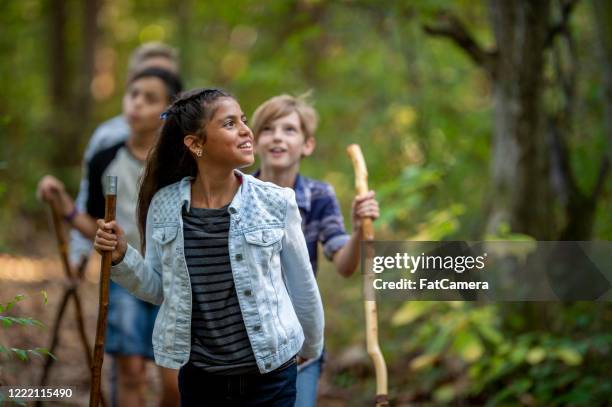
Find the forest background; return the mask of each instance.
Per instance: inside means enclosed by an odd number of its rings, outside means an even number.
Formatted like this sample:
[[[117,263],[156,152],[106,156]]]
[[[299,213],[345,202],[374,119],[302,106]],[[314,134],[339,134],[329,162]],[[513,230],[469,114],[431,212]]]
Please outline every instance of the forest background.
[[[56,174],[76,195],[83,151],[94,128],[119,113],[128,57],[133,49],[145,41],[162,41],[178,48],[185,87],[220,86],[234,93],[249,116],[260,102],[279,93],[300,94],[310,90],[321,118],[315,155],[303,161],[301,173],[333,183],[347,221],[354,192],[352,168],[344,149],[352,142],[362,146],[382,214],[375,227],[378,240],[610,240],[612,236],[612,176],[608,173],[612,149],[612,3],[604,0],[372,1],[273,0],[266,2],[235,0],[219,2],[152,0],[8,0],[0,3],[0,261],[0,304],[23,292],[47,289],[50,304],[22,309],[49,326],[61,290],[51,271],[26,281],[18,275],[29,259],[39,265],[57,257],[46,208],[35,198],[35,186],[43,174]],[[484,305],[456,302],[407,302],[401,305],[380,303],[381,344],[389,365],[391,398],[399,404],[413,402],[548,405],[606,405],[611,398],[612,308],[608,303],[505,303]],[[318,276],[326,309],[329,362],[321,392],[322,403],[366,402],[372,398],[374,382],[364,348],[360,277],[343,280],[325,263]],[[25,372],[9,353],[0,361],[0,381],[35,379],[41,366],[32,360]],[[7,337],[23,348],[45,340],[27,330],[15,335],[0,330],[0,342]],[[95,302],[90,303],[90,324],[95,324]]]

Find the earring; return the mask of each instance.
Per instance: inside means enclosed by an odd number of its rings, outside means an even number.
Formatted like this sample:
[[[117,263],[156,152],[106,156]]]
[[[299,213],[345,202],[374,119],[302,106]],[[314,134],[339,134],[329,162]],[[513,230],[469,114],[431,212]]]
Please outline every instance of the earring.
[[[195,153],[197,157],[201,157],[202,155],[202,149],[197,149]]]

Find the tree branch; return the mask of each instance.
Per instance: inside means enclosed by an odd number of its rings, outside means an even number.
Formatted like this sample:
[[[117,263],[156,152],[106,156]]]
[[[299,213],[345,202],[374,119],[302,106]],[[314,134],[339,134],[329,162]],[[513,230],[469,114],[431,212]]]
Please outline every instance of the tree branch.
[[[547,35],[547,38],[545,43],[545,47],[551,46],[556,36],[560,34],[569,32],[569,19],[575,7],[579,0],[561,0],[561,17],[559,21],[551,26]]]
[[[438,15],[436,24],[424,24],[423,29],[426,33],[432,36],[438,36],[445,37],[451,40],[465,52],[476,64],[485,69],[493,76],[496,52],[484,50],[476,41],[463,24],[458,17],[448,12],[442,12]]]
[[[548,134],[549,150],[551,153],[551,170],[555,186],[565,205],[574,196],[580,193],[577,186],[571,166],[567,144],[561,133],[558,115],[548,117]]]
[[[608,156],[604,155],[601,162],[599,169],[598,176],[591,197],[595,202],[603,190],[605,182],[610,166],[610,161]]]

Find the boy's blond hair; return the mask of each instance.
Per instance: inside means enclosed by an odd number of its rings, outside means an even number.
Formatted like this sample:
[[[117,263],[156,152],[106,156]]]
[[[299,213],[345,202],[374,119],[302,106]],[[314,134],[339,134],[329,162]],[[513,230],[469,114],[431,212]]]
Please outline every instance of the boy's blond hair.
[[[310,91],[297,97],[286,94],[278,95],[267,100],[256,109],[253,115],[251,128],[255,137],[257,138],[263,127],[270,122],[295,112],[297,113],[300,119],[301,127],[305,140],[314,137],[318,122],[318,115],[312,105],[308,100],[310,96]]]
[[[128,65],[128,77],[133,76],[136,72],[140,70],[141,65],[147,60],[158,57],[166,58],[175,65],[178,71],[179,60],[178,62],[178,53],[176,49],[164,43],[158,42],[148,42],[141,45],[133,51],[130,57]]]

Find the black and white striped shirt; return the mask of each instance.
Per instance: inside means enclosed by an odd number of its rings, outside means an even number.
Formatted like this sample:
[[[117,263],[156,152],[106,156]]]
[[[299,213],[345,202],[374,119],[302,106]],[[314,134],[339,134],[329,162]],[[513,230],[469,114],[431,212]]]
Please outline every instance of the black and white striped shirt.
[[[216,209],[191,208],[189,212],[183,210],[183,220],[186,262],[190,276],[193,297],[192,306],[192,341],[190,361],[193,365],[210,373],[219,374],[244,374],[258,371],[255,359],[247,334],[235,290],[228,249],[228,235],[230,223],[228,206]]]

